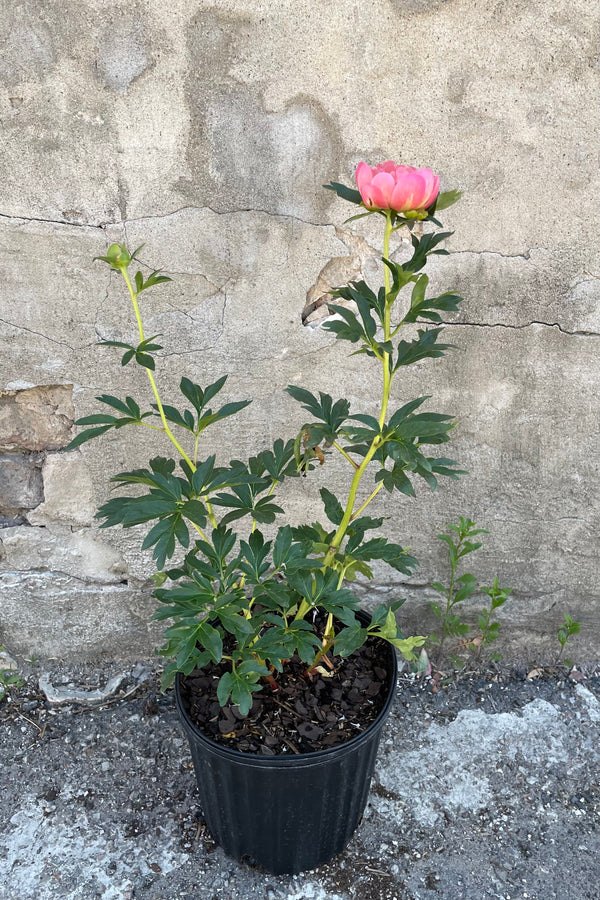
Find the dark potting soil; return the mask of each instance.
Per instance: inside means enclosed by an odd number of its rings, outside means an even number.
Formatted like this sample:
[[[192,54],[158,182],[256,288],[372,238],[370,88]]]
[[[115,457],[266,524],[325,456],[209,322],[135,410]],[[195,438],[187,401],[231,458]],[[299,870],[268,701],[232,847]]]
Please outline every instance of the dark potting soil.
[[[220,706],[217,697],[218,680],[227,669],[227,663],[208,665],[182,679],[182,699],[189,716],[201,732],[214,741],[235,750],[252,754],[268,755],[309,753],[330,748],[348,741],[363,731],[375,720],[385,703],[387,696],[389,646],[379,639],[369,638],[364,645],[347,658],[332,657],[333,669],[328,677],[316,672],[310,677],[306,675],[307,664],[295,656],[286,663],[283,673],[274,673],[277,691],[265,682],[261,691],[255,694],[252,708],[245,718],[231,701],[224,707]]]

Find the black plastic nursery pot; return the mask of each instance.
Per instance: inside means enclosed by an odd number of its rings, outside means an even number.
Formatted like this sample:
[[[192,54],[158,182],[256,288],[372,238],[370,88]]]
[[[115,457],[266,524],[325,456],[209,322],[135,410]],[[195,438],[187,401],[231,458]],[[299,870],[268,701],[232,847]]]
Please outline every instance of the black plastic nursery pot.
[[[178,711],[191,747],[201,805],[207,826],[216,842],[232,857],[258,864],[272,874],[295,874],[325,863],[344,849],[358,825],[365,808],[382,729],[392,706],[398,670],[396,653],[392,645],[384,645],[382,662],[388,670],[386,702],[377,718],[361,733],[346,743],[325,750],[294,755],[261,756],[245,753],[219,745],[203,734],[190,719],[183,704],[181,689],[181,675],[176,678],[176,694]],[[366,614],[359,614],[362,621],[368,621]]]

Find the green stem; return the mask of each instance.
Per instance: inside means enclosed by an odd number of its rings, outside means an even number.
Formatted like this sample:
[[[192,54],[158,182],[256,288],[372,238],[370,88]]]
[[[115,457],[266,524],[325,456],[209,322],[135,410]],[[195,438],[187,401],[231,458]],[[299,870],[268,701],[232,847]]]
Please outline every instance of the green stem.
[[[334,440],[333,445],[351,464],[356,470],[358,465],[348,454],[338,443],[338,442]]]
[[[187,522],[188,521],[200,536],[205,542],[210,544],[207,537],[202,529],[196,524],[190,520],[188,518]]]
[[[304,618],[304,617],[309,611],[312,607],[310,603],[308,603],[306,599],[302,599],[301,603],[295,616],[293,621],[296,621]]]
[[[358,489],[363,475],[368,465],[382,443],[381,435],[377,435],[373,440],[362,462],[357,468],[351,483],[346,509],[344,515],[323,561],[324,568],[330,566],[345,534],[348,527],[354,516],[354,506]],[[384,353],[382,361],[383,375],[382,403],[379,419],[379,428],[383,429],[386,417],[391,385],[391,378],[389,353]],[[386,300],[385,312],[383,325],[385,342],[389,339],[391,328],[391,304],[387,299],[390,292],[390,274],[388,266],[384,266],[384,281]],[[389,260],[389,249],[392,226],[391,210],[386,212],[386,221],[384,233],[383,250],[384,258]],[[365,504],[360,507],[359,511],[365,508],[380,488],[380,486],[372,494]]]
[[[194,455],[194,461],[192,461],[175,437],[172,432],[167,421],[162,404],[156,383],[150,369],[145,369],[150,382],[163,427],[164,432],[193,472],[196,470],[197,446],[197,439],[196,441]],[[137,295],[134,290],[128,274],[127,270],[124,266],[121,270],[124,279],[129,291],[135,314],[141,343],[144,339],[144,335],[143,324],[137,300]],[[208,516],[213,528],[218,528],[218,523],[210,504],[207,499],[205,502]]]
[[[383,369],[383,399],[379,422],[380,429],[384,427],[391,385],[391,379],[389,353],[384,352],[382,361]],[[386,299],[384,319],[384,334],[383,336],[384,342],[390,340],[391,326],[391,308],[392,304],[388,302],[388,298],[390,291],[390,271],[388,266],[384,266],[384,286]],[[390,238],[392,231],[392,226],[391,211],[387,211],[383,245],[383,255],[385,259],[389,259],[389,250]]]
[[[173,434],[168,424],[156,384],[151,369],[145,369],[148,376],[157,405],[163,426],[165,432],[178,451],[181,456],[188,464],[194,472],[196,467],[180,445]],[[130,294],[139,330],[140,343],[144,341],[144,336],[143,325],[137,301],[137,295],[133,288],[126,268],[124,266],[121,271]]]
[[[362,512],[370,503],[383,486],[383,482],[380,482],[367,499],[359,508],[359,509],[354,512],[352,516],[352,520],[356,519]]]
[[[451,578],[448,592],[446,609],[439,646],[438,647],[438,659],[441,659],[442,650],[447,634],[447,622],[448,616],[452,608],[453,602],[452,604],[454,589],[455,579],[458,562],[453,563],[450,559],[451,571]],[[456,552],[459,552],[461,545],[461,541],[459,541]]]
[[[211,524],[215,530],[218,526],[218,522],[215,515],[211,505],[209,501],[205,497],[205,504],[207,512],[208,517]]]
[[[381,439],[378,434],[374,439],[362,462],[356,471],[351,484],[346,509],[343,517],[330,546],[324,558],[323,563],[324,567],[329,567],[333,560],[352,518],[357,493],[359,485],[365,470],[381,444]]]
[[[218,523],[212,507],[207,495],[204,500],[209,520],[214,529],[218,527]],[[194,472],[197,464],[198,446],[200,433],[195,435],[194,450],[192,468]]]
[[[140,423],[135,423],[137,424],[143,427],[144,427],[159,431],[164,434],[164,428],[144,422],[138,422]]]
[[[323,644],[321,648],[317,653],[314,660],[306,671],[310,674],[315,671],[317,667],[323,658],[326,655],[333,645],[335,640],[335,634],[331,631],[326,631]]]

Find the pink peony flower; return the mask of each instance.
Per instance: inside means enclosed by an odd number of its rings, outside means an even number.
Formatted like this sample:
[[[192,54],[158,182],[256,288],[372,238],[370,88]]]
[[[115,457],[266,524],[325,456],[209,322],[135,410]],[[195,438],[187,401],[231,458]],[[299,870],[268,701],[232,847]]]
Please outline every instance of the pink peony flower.
[[[410,166],[398,165],[391,161],[387,161],[372,167],[363,162],[358,163],[355,175],[357,186],[365,206],[370,209],[388,209],[403,213],[416,210],[426,209],[432,205],[438,196],[440,179],[428,168],[417,168]]]

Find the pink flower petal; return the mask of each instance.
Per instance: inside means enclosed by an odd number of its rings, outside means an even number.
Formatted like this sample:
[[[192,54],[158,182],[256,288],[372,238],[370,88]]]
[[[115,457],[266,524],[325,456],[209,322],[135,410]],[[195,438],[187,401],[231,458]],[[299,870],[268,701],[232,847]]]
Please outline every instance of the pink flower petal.
[[[375,170],[373,169],[364,162],[360,162],[356,169],[355,178],[358,189],[364,202],[368,205],[369,189]]]
[[[434,176],[434,183],[430,197],[426,202],[426,206],[431,206],[437,198],[439,193],[440,183],[440,176]]]
[[[403,176],[396,185],[392,194],[391,201],[391,208],[399,212],[405,212],[410,210],[419,209],[426,195],[424,178],[417,172],[412,172]]]
[[[419,168],[417,171],[419,175],[423,178],[425,187],[425,192],[428,196],[431,191],[433,186],[434,177],[433,173],[430,169],[426,168]]]
[[[427,168],[422,168],[417,170],[418,174],[423,177],[425,184],[424,196],[422,200],[422,207],[425,208],[431,205],[436,198],[439,191],[439,176],[435,176],[431,170]]]
[[[390,208],[390,203],[395,184],[395,180],[392,174],[385,172],[379,172],[374,177],[370,186],[370,195],[372,203],[377,207],[381,209],[385,209]]]
[[[386,172],[392,174],[396,173],[397,165],[392,161],[388,161],[380,163],[376,166],[376,172]]]

